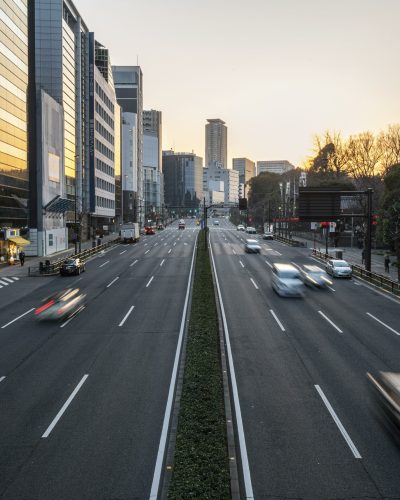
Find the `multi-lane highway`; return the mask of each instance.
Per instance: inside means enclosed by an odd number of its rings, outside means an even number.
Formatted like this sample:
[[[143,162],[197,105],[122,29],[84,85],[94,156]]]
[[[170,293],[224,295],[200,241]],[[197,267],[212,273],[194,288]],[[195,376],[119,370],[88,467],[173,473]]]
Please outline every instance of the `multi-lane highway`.
[[[262,241],[262,254],[244,254],[244,240],[253,237],[238,231],[226,219],[220,219],[220,227],[211,226],[210,236],[232,353],[243,432],[238,425],[247,496],[258,498],[340,499],[349,498],[400,498],[400,448],[375,416],[365,372],[379,370],[400,371],[400,304],[365,286],[355,279],[343,281],[335,280],[333,286],[326,290],[308,290],[304,299],[279,298],[271,288],[271,262],[293,262],[297,264],[315,264],[308,249],[291,248],[274,241]]]
[[[149,498],[151,492],[156,493],[161,464],[157,457],[166,436],[163,428],[178,342],[183,329],[181,324],[198,229],[191,220],[184,231],[179,231],[176,224],[154,235],[143,236],[138,244],[116,246],[87,263],[86,272],[77,277],[21,278],[16,284],[1,288],[0,317],[0,497],[6,499],[72,499]],[[86,308],[71,320],[63,323],[37,323],[32,312],[46,296],[66,287],[79,287],[87,296]]]
[[[21,278],[0,289],[0,428],[0,499],[64,499],[157,498],[172,393],[174,368],[184,325],[183,319],[198,228],[191,219],[184,231],[178,231],[176,223],[153,236],[144,236],[136,245],[118,245],[86,263],[86,272],[77,277]],[[355,280],[336,281],[328,290],[308,290],[304,299],[279,298],[271,288],[271,266],[273,262],[315,263],[307,249],[290,248],[275,241],[261,241],[261,255],[244,253],[245,235],[223,218],[217,227],[210,221],[211,250],[217,275],[231,363],[231,378],[244,496],[257,498],[343,499],[348,498],[400,498],[400,449],[375,414],[365,372],[400,371],[399,344],[400,340],[399,303]],[[86,308],[71,320],[58,323],[37,323],[32,312],[44,297],[66,287],[79,287],[87,296]]]

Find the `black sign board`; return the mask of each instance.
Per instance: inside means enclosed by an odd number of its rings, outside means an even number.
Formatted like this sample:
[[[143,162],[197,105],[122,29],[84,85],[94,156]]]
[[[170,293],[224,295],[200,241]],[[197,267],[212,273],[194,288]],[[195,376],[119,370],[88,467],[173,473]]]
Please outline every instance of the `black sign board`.
[[[337,220],[341,214],[341,202],[340,204],[341,194],[340,189],[338,189],[336,193],[333,187],[325,188],[317,187],[319,188],[300,187],[299,190],[298,216],[300,221],[324,221]]]

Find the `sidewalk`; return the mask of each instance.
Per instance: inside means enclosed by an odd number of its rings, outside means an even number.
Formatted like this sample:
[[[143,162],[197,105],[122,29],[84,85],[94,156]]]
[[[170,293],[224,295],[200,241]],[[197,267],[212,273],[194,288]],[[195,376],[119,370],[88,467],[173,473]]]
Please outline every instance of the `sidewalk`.
[[[18,263],[14,265],[2,264],[0,266],[0,277],[15,277],[28,276],[28,271],[29,267],[38,267],[40,262],[44,262],[49,259],[51,263],[74,254],[74,244],[71,244],[68,249],[49,255],[51,256],[31,257],[26,257],[23,267]],[[105,243],[118,237],[118,233],[112,233],[102,238],[102,243]],[[81,251],[92,248],[92,239],[81,243]]]
[[[389,273],[385,272],[384,261],[385,251],[372,250],[371,259],[371,270],[376,273],[386,276],[397,282],[398,280],[397,267],[390,265],[389,269]],[[336,250],[343,250],[343,259],[344,259],[353,264],[362,265],[362,250],[357,248],[341,247],[335,248],[329,247],[329,253],[333,253]],[[308,248],[312,249],[314,244],[313,240],[293,235],[293,239],[306,242]],[[316,241],[315,248],[320,251],[325,252],[325,246],[323,243]],[[391,256],[391,263],[393,263],[395,257]],[[383,253],[379,256],[376,252]]]

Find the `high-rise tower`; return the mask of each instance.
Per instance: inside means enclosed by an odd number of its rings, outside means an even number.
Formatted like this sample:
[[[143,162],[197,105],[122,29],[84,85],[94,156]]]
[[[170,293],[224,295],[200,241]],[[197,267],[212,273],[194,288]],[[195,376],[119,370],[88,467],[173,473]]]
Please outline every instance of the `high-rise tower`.
[[[206,167],[211,167],[228,168],[227,159],[227,127],[225,126],[225,122],[220,119],[208,119],[205,128],[205,143],[206,163]]]

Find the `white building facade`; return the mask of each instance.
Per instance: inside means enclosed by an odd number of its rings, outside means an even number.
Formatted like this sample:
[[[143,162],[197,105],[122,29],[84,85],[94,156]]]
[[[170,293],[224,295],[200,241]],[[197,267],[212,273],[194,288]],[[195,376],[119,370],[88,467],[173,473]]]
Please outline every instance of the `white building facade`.
[[[230,169],[225,169],[214,167],[204,168],[203,177],[203,191],[219,191],[223,185],[224,199],[224,203],[230,205],[237,204],[239,196],[239,174],[237,171]],[[215,188],[219,186],[219,190]]]

